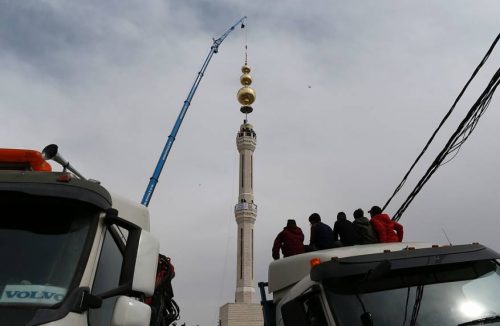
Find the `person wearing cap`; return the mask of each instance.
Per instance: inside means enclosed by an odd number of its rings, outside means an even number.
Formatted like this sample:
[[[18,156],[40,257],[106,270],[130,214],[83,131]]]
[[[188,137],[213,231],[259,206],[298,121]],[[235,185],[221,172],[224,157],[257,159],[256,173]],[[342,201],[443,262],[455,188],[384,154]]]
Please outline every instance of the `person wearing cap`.
[[[354,218],[353,225],[358,235],[359,244],[367,244],[378,243],[378,239],[377,235],[374,230],[372,225],[368,219],[364,215],[363,209],[359,208],[354,211],[353,216]]]
[[[378,206],[373,206],[369,211],[371,218],[370,222],[371,222],[377,234],[379,242],[383,243],[392,242],[401,242],[403,238],[403,226],[397,222],[390,219],[389,215],[382,213],[382,209]]]
[[[337,219],[334,225],[333,232],[334,240],[337,246],[351,246],[359,243],[359,237],[352,223],[347,218],[346,214],[343,212],[339,212],[337,215]],[[340,243],[338,242],[340,237]]]
[[[279,252],[280,248],[284,257],[288,257],[294,255],[300,254],[305,252],[303,241],[304,241],[304,235],[301,229],[296,225],[296,221],[292,219],[288,219],[286,227],[276,236],[272,250],[272,257],[276,260],[280,258]]]
[[[312,213],[309,218],[309,222],[311,223],[310,236],[310,244],[306,247],[306,251],[310,251],[326,249],[332,248],[335,246],[334,241],[333,232],[331,228],[326,224],[321,222],[321,216],[317,213]]]

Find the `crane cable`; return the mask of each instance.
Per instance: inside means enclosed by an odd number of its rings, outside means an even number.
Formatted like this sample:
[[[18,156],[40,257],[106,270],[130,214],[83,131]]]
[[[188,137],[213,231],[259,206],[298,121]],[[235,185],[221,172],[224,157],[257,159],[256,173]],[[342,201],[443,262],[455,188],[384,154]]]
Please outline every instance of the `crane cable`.
[[[495,39],[485,55],[457,97],[449,110],[443,118],[436,129],[433,133],[416,159],[413,163],[410,168],[405,175],[383,207],[382,210],[385,210],[391,201],[400,190],[402,188],[413,169],[426,151],[434,139],[436,135],[444,124],[453,111],[456,105],[463,95],[470,84],[484,64],[486,62],[497,43],[500,38],[500,33]]]
[[[245,35],[245,65],[247,65],[248,59],[248,28],[245,27],[248,26],[243,23],[241,25],[242,30],[243,29],[245,29],[244,33]]]
[[[460,148],[468,138],[475,128],[481,117],[489,106],[493,95],[500,82],[500,69],[499,67],[491,79],[486,88],[470,109],[467,114],[442,150],[435,159],[424,175],[420,180],[414,189],[393,217],[393,220],[398,221],[406,209],[415,197],[432,175],[441,165],[446,164],[449,160],[445,162],[444,161],[448,155],[454,152],[458,152]]]

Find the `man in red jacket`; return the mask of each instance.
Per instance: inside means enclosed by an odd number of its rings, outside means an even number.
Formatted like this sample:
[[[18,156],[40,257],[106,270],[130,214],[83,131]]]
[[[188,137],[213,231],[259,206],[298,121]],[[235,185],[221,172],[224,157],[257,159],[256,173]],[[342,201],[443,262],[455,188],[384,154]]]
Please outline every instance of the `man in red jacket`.
[[[390,219],[389,215],[383,214],[381,208],[377,206],[373,206],[369,211],[371,218],[370,222],[371,222],[377,234],[380,243],[395,242],[401,242],[403,238],[403,226],[397,222]]]
[[[281,249],[284,257],[286,257],[302,253],[304,253],[304,235],[302,231],[296,224],[295,220],[289,219],[287,222],[287,226],[279,233],[274,242],[272,250],[272,258],[276,260],[280,258],[279,251]]]

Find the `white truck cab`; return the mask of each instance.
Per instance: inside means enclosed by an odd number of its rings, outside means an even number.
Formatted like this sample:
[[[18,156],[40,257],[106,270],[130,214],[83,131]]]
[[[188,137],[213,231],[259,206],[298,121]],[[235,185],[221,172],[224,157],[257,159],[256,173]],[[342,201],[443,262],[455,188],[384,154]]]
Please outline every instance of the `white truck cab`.
[[[500,270],[498,262],[499,254],[479,244],[448,246],[439,246],[422,243],[382,243],[378,244],[349,246],[306,253],[274,261],[269,265],[268,283],[260,283],[265,325],[293,326],[304,325],[356,326],[381,325],[385,326],[398,325],[464,325],[500,324]],[[273,298],[268,300],[264,289],[266,285]]]
[[[36,165],[34,159],[28,159],[28,168],[22,168],[21,159],[11,159],[22,154],[0,149],[0,204],[2,208],[0,219],[0,324],[12,326],[23,325],[87,325],[150,326],[151,308],[142,301],[154,294],[160,242],[149,232],[149,214],[146,207],[111,194],[97,182],[79,178],[68,172],[52,172],[48,169]]]

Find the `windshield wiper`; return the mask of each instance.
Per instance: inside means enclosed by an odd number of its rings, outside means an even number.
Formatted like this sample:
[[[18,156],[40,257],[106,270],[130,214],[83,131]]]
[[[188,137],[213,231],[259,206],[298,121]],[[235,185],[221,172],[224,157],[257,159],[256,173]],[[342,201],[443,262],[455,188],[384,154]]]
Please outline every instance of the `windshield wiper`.
[[[474,320],[459,324],[457,326],[477,325],[487,324],[500,321],[500,315],[494,315],[496,316],[491,316],[479,319]]]

